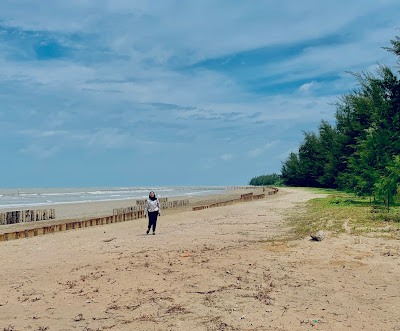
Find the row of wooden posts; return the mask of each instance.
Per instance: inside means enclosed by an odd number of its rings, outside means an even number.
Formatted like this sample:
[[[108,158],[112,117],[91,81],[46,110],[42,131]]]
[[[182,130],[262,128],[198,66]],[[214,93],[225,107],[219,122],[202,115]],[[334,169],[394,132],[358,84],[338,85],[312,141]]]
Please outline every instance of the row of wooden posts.
[[[268,195],[273,195],[278,193],[279,191],[279,189],[275,187],[267,187],[271,189],[272,190],[268,192]]]
[[[136,205],[143,205],[143,207],[146,203],[147,199],[143,200],[136,200]],[[168,198],[158,198],[158,199],[160,203],[164,203],[168,202]]]
[[[87,220],[82,220],[64,221],[59,224],[49,225],[16,231],[11,231],[6,233],[0,234],[0,241],[5,241],[23,238],[27,238],[45,234],[54,233],[74,229],[85,228],[93,226],[108,224],[132,220],[142,218],[144,217],[144,209],[132,211],[133,207],[126,208],[113,209],[113,215],[105,217],[96,218]],[[166,199],[160,204],[169,203],[165,208],[175,208],[188,205],[189,201],[188,199],[169,202]]]
[[[263,199],[265,196],[264,192],[263,194],[256,195],[252,195],[235,199],[219,202],[208,205],[205,205],[192,207],[192,210],[195,211],[211,208],[223,206],[225,206],[241,202],[245,202],[254,200]]]
[[[145,207],[145,204],[146,200],[137,200],[136,202],[137,204],[138,205],[124,208],[117,208],[113,209],[113,215],[117,215],[122,214],[138,211],[144,211]],[[176,208],[184,206],[186,206],[190,203],[188,199],[182,200],[168,201],[167,198],[159,198],[160,206],[161,209]]]
[[[273,191],[270,191],[268,193],[268,195],[276,194],[279,191],[278,188],[270,186],[266,186],[262,187],[263,192],[267,191],[266,190],[267,187],[269,189]],[[234,187],[231,189],[237,189],[246,190],[251,189],[253,190],[257,187],[255,186],[249,186],[243,187],[238,186],[240,187]],[[249,194],[251,194],[250,192]]]
[[[60,221],[61,223],[35,227],[21,230],[7,232],[7,233],[0,234],[0,241],[6,241],[16,239],[33,237],[35,236],[69,230],[83,228],[100,225],[109,224],[137,219],[144,217],[144,210],[140,210],[132,211],[133,206],[128,208],[124,208],[118,209],[119,213],[109,216],[85,220]],[[239,202],[243,202],[261,199],[265,197],[265,193],[256,195],[251,193],[241,195],[241,198],[220,202],[204,206],[193,207],[193,210],[198,210],[228,205]],[[182,206],[188,205],[189,200],[178,200],[172,202],[172,208]],[[267,193],[270,195],[278,193],[278,188],[270,188],[273,190]],[[166,204],[171,202],[165,201]]]
[[[241,202],[245,202],[250,201],[262,199],[265,197],[265,193],[254,195],[253,192],[249,192],[251,193],[242,194],[240,198],[229,200],[211,204],[209,205],[205,205],[192,207],[192,210],[195,211],[211,208],[229,205]],[[279,192],[278,188],[272,187],[267,187],[272,190],[268,192],[268,195],[273,195]],[[265,192],[265,188],[263,188],[264,193]]]
[[[8,212],[0,213],[0,225],[14,224],[18,223],[33,222],[38,221],[56,219],[55,209],[41,209],[39,210],[28,210],[12,211]]]
[[[13,231],[8,233],[0,234],[0,241],[4,241],[22,238],[27,238],[36,236],[44,234],[52,233],[74,229],[91,227],[92,226],[108,224],[120,222],[127,221],[144,217],[144,211],[137,211],[134,212],[123,214],[97,218],[86,220],[78,220],[65,222],[58,224],[50,225],[18,231]]]

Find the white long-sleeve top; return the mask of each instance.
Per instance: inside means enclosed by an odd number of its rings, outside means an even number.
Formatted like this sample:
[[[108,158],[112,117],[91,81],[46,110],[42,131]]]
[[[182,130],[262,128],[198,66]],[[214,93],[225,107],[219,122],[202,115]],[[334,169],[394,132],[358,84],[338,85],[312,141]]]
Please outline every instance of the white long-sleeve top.
[[[146,202],[144,214],[147,214],[147,212],[153,212],[158,211],[160,210],[160,206],[159,201],[158,199],[154,200],[152,200],[149,198]]]

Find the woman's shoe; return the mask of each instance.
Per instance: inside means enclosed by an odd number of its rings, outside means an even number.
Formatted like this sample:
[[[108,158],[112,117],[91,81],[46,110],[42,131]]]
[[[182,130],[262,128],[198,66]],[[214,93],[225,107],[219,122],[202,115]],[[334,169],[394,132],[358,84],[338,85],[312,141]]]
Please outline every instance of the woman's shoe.
[[[154,232],[151,234],[155,235],[157,233]]]
[[[146,232],[146,234],[149,234],[150,230],[149,228]]]

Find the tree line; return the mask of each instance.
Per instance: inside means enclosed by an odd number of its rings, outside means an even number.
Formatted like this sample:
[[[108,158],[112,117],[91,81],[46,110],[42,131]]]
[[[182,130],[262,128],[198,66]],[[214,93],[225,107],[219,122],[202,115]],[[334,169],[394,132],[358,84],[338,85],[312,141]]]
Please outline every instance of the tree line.
[[[317,132],[304,132],[304,140],[300,145],[298,153],[291,153],[282,165],[281,177],[285,185],[336,188],[352,191],[359,195],[381,198],[388,207],[398,192],[400,177],[400,89],[399,72],[395,72],[388,66],[380,64],[376,74],[367,73],[351,74],[358,80],[358,86],[351,92],[342,96],[336,104],[335,122],[334,126],[325,121],[321,122]],[[397,56],[397,62],[400,66],[400,38],[396,37],[391,42],[391,47],[384,48]]]
[[[283,184],[283,182],[280,175],[275,173],[271,174],[265,175],[263,175],[252,178],[249,182],[249,185],[262,186],[275,185],[279,186]]]
[[[351,73],[358,80],[358,86],[348,93],[340,98],[336,104],[335,123],[331,124],[326,121],[321,122],[317,132],[304,132],[304,139],[299,148],[298,153],[291,153],[283,163],[279,180],[289,186],[299,186],[333,188],[337,188],[353,192],[361,196],[367,196],[383,200],[388,209],[399,189],[400,175],[400,87],[399,72],[394,72],[388,65],[380,65],[375,75],[368,72],[358,73]],[[400,66],[400,37],[395,37],[385,49],[397,56],[397,62]],[[256,177],[251,180],[249,184],[262,185],[263,180],[275,178],[275,174]]]

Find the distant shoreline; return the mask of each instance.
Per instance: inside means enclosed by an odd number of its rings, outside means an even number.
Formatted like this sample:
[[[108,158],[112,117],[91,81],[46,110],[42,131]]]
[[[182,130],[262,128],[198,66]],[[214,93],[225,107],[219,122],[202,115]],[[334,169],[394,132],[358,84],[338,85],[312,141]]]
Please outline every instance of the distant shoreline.
[[[195,196],[213,194],[234,188],[232,186],[166,186],[150,187],[123,187],[69,188],[45,189],[20,189],[19,195],[14,189],[0,189],[0,211],[6,211],[26,209],[37,209],[41,208],[67,204],[76,204],[100,202],[104,203],[112,201],[124,201],[140,199],[145,199],[148,195],[149,191],[154,190],[159,197]]]
[[[113,215],[113,208],[124,208],[136,205],[136,200],[143,200],[143,198],[138,199],[117,200],[107,201],[97,201],[93,202],[45,205],[36,209],[43,209],[54,208],[56,211],[56,219],[52,220],[5,225],[0,226],[0,231],[5,232],[10,229],[31,227],[37,224],[50,224],[57,221],[64,220],[81,220],[108,216]],[[244,193],[249,193],[249,189],[236,187],[208,194],[187,196],[178,196],[168,197],[168,201],[187,199],[189,200],[189,205],[185,207],[174,208],[170,209],[165,209],[160,212],[164,215],[189,210],[194,206],[208,204],[238,198]],[[262,193],[262,187],[254,187],[251,191]],[[13,210],[16,209],[0,209],[1,212]],[[27,208],[20,208],[21,210]]]

